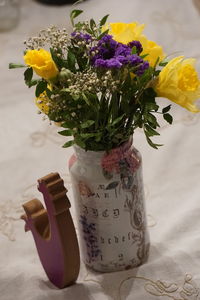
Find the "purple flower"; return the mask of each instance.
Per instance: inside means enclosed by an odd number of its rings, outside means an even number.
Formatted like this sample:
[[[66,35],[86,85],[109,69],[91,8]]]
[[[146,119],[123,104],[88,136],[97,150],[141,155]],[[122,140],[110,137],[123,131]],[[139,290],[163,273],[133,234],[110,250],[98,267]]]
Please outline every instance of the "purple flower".
[[[123,65],[124,65],[128,64],[129,60],[128,62],[128,58],[122,55],[118,55],[117,58],[119,62]]]
[[[71,33],[71,37],[76,40],[78,41],[79,40],[83,40],[87,43],[89,43],[91,40],[91,36],[89,34],[85,34],[81,32],[75,31]]]
[[[136,47],[136,51],[138,55],[139,54],[143,51],[142,44],[138,41],[133,41],[129,43],[128,42],[128,46],[132,49],[134,47]]]
[[[122,62],[121,64],[120,62],[117,58],[116,56],[116,58],[112,58],[107,60],[107,67],[110,68],[120,68],[122,66]]]
[[[149,63],[147,61],[143,61],[143,63],[139,66],[137,71],[134,73],[139,76],[140,76],[144,74],[145,70],[149,68]]]
[[[106,35],[103,36],[99,41],[97,46],[99,47],[100,46],[104,44],[109,44],[111,48],[112,47],[113,48],[117,46],[118,43],[114,40],[113,39],[111,35],[106,34]]]
[[[100,58],[96,59],[96,60],[94,64],[95,67],[112,68],[119,68],[122,66],[122,62],[121,64],[120,62],[117,58],[113,58],[105,60]]]
[[[94,66],[97,67],[102,67],[102,68],[106,67],[106,60],[105,60],[101,58],[96,58],[94,61]]]
[[[119,43],[116,49],[115,54],[116,56],[120,55],[122,56],[126,56],[131,54],[131,48],[126,45],[125,45]]]
[[[143,74],[145,70],[149,67],[149,64],[143,61],[143,59],[136,54],[131,54],[132,50],[134,46],[141,51],[142,47],[140,42],[136,41],[130,42],[128,46],[117,42],[113,39],[111,35],[105,35],[98,41],[97,46],[91,48],[90,51],[91,61],[92,65],[97,68],[118,69],[124,66],[129,66],[135,68],[135,74],[139,76]]]
[[[127,57],[127,58],[130,65],[133,66],[137,65],[141,63],[143,63],[143,61],[138,55],[134,54],[130,55]]]

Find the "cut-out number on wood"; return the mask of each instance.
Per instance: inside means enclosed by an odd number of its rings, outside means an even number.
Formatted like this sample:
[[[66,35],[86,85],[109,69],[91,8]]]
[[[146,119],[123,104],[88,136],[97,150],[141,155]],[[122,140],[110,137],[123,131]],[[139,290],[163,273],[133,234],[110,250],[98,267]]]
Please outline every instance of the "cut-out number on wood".
[[[66,194],[67,190],[64,186],[64,182],[58,173],[52,173],[38,180],[38,190],[43,194],[46,210],[38,199],[34,199],[28,202],[23,205],[26,214],[21,217],[25,222],[25,231],[29,230],[32,232],[40,259],[44,269],[50,281],[59,288],[63,288],[72,284],[75,282],[78,276],[80,267],[80,259],[78,243],[75,229],[69,209],[71,205]]]

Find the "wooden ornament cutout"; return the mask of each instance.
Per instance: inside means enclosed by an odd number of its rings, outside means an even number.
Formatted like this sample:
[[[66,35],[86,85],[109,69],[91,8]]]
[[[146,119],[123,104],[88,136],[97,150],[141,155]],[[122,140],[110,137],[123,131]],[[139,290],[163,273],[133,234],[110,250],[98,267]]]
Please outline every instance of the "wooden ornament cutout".
[[[25,231],[31,231],[34,238],[40,260],[49,279],[56,287],[61,288],[71,285],[75,282],[78,276],[80,268],[80,257],[78,243],[75,229],[69,209],[71,206],[68,198],[66,194],[67,190],[64,186],[64,182],[58,173],[52,173],[38,180],[38,190],[43,194],[46,210],[38,199],[34,199],[28,202],[23,205],[26,214],[20,217],[25,221]]]

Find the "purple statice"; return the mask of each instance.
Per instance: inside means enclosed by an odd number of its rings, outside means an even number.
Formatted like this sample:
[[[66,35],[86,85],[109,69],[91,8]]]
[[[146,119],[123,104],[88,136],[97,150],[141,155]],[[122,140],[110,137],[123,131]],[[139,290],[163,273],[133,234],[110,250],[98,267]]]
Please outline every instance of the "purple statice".
[[[111,68],[121,68],[122,64],[117,58],[111,58],[106,60],[104,59],[99,58],[95,60],[94,66],[97,67],[101,67],[110,69]]]
[[[136,72],[134,73],[139,76],[143,75],[143,74],[149,67],[149,63],[147,61],[143,61],[143,63],[139,65],[139,66]]]
[[[118,61],[123,65],[127,65],[129,62],[128,57],[126,57],[122,55],[118,55],[117,58]]]
[[[133,54],[131,55],[130,55],[127,57],[128,61],[131,66],[135,66],[140,64],[143,63],[143,59],[138,56],[139,55]]]
[[[85,34],[81,32],[75,31],[71,33],[71,37],[77,41],[85,41],[86,43],[90,43],[92,39],[90,35],[89,34]]]
[[[106,46],[104,45],[109,45],[110,48],[114,48],[116,47],[118,43],[115,41],[111,35],[105,34],[107,35],[105,35],[100,39],[98,43],[98,47],[101,47],[102,45]]]
[[[136,52],[138,55],[143,51],[142,44],[138,41],[131,41],[133,42],[129,42],[128,45],[131,49],[134,47],[136,47]]]
[[[144,63],[143,59],[136,54],[131,54],[132,50],[132,45],[138,47],[139,51],[141,50],[141,46],[140,42],[135,41],[131,42],[136,44],[127,45],[117,42],[113,40],[112,36],[107,34],[102,37],[98,42],[97,45],[91,48],[90,51],[91,62],[94,67],[100,68],[115,69],[119,69],[125,66],[135,67],[134,68],[138,73],[135,72],[138,76],[143,74],[148,67],[148,63]]]
[[[129,46],[122,44],[118,43],[117,48],[116,46],[115,56],[120,56],[118,55],[126,57],[127,56],[131,54],[131,48]]]

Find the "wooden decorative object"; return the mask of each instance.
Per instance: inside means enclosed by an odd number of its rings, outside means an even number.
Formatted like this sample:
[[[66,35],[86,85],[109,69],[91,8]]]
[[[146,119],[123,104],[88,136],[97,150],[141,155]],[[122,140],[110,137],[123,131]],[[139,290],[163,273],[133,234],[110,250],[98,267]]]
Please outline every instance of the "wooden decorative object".
[[[58,173],[52,173],[38,180],[38,189],[43,195],[46,206],[46,210],[38,199],[34,199],[28,202],[23,205],[26,214],[21,217],[26,222],[25,227],[25,231],[29,230],[32,232],[40,259],[44,269],[50,281],[58,288],[63,288],[72,284],[75,282],[78,276],[80,267],[80,258],[77,237],[71,215],[69,209],[71,205],[66,194],[68,190],[64,187],[64,183]]]

